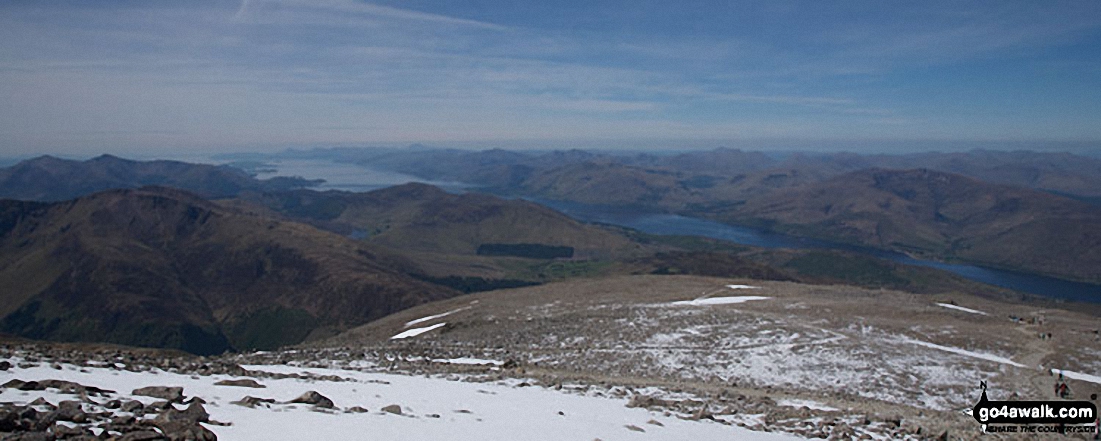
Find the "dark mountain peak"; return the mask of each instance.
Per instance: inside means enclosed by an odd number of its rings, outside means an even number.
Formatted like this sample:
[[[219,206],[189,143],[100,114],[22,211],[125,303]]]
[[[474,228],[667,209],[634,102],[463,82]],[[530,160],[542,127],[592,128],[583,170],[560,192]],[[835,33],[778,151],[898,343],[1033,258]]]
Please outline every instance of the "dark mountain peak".
[[[26,161],[6,169],[0,169],[0,197],[27,200],[52,201],[66,200],[109,189],[136,188],[151,185],[182,188],[205,197],[223,197],[234,196],[245,190],[283,190],[303,187],[317,183],[302,179],[284,178],[261,181],[253,178],[242,170],[232,167],[164,160],[150,161],[136,161],[105,154],[85,161],[68,160],[45,156]]]
[[[19,162],[10,168],[13,169],[25,168],[29,166],[46,167],[66,164],[74,164],[78,162],[76,161],[60,158],[50,155],[44,155],[29,159]]]
[[[133,163],[137,161],[128,160],[106,153],[90,159],[86,162],[94,163],[119,162]]]

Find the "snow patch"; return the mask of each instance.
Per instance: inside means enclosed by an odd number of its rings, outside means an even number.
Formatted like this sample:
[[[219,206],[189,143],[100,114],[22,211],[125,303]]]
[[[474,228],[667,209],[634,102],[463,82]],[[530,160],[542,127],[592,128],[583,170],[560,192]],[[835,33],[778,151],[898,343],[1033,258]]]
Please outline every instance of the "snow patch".
[[[730,285],[726,285],[727,288],[734,289],[760,289],[760,287],[748,285],[739,285],[734,284]]]
[[[777,441],[799,439],[791,435],[759,432],[740,427],[686,420],[638,408],[627,408],[622,398],[603,398],[559,392],[540,387],[517,387],[505,384],[475,383],[423,377],[314,368],[294,368],[276,365],[249,365],[246,369],[281,372],[294,370],[319,375],[345,377],[348,381],[289,378],[263,380],[267,388],[258,391],[214,386],[215,381],[231,377],[220,375],[200,377],[162,371],[144,372],[116,371],[104,368],[86,368],[87,373],[67,368],[61,371],[43,365],[27,369],[15,368],[0,373],[0,381],[60,379],[117,391],[111,399],[133,398],[126,392],[138,387],[165,384],[183,387],[186,395],[202,397],[213,420],[233,423],[228,426],[207,425],[221,441],[233,441],[315,439],[462,440],[501,439],[524,439],[536,441],[566,439],[634,440],[642,436],[657,440],[722,440]],[[331,399],[341,408],[360,406],[371,411],[367,413],[338,413],[316,412],[306,405],[277,405],[251,408],[230,404],[249,394],[282,401],[294,398],[311,389]],[[0,388],[0,401],[27,403],[39,395]],[[400,405],[404,415],[399,416],[377,411],[390,404]],[[646,428],[645,435],[625,429],[625,424]],[[73,395],[51,394],[49,400],[73,399]],[[661,426],[646,424],[651,420],[659,421]]]
[[[504,364],[502,361],[483,359],[468,357],[459,357],[461,358],[443,359],[433,359],[430,361],[437,363],[441,363],[465,365],[487,365],[500,366]]]
[[[962,355],[969,357],[981,359],[1023,368],[1027,368],[1028,366],[1015,362],[1010,359],[990,354],[975,352],[953,347],[943,346],[914,339],[904,338],[900,341],[907,343]]]
[[[937,303],[938,306],[970,313],[975,314],[984,315],[988,315],[987,313],[980,311],[951,304],[943,303]]]
[[[728,297],[714,297],[690,300],[686,301],[678,301],[670,303],[671,305],[680,306],[697,306],[712,305],[735,304],[747,302],[747,301],[768,299],[770,297],[756,296],[732,296]]]
[[[407,327],[444,317],[463,310],[472,309],[469,306],[449,311],[439,314],[416,319],[406,322],[404,326]]]
[[[401,339],[413,337],[417,336],[424,333],[428,332],[446,325],[446,322],[431,325],[431,326],[409,329],[391,337],[391,339]]]
[[[1061,372],[1065,377],[1077,380],[1090,382],[1098,384],[1101,384],[1101,377],[1093,375],[1071,371],[1061,370],[1052,369],[1052,373],[1056,374]]]

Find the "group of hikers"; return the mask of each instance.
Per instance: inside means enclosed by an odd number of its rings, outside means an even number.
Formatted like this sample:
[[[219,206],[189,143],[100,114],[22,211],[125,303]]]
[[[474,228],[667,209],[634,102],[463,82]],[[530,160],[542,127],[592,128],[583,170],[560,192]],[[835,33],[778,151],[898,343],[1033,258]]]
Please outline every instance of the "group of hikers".
[[[1055,396],[1059,398],[1066,399],[1070,397],[1070,390],[1065,380],[1062,372],[1060,371],[1057,379],[1054,386]]]

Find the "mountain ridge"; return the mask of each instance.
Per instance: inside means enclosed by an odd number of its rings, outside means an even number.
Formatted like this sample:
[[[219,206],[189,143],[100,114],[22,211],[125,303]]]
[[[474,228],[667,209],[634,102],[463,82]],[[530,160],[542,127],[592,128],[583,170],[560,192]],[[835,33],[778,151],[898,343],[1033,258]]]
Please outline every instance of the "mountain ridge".
[[[248,215],[207,201],[180,190],[156,188],[102,192],[69,201],[46,204],[0,200],[5,228],[0,236],[0,280],[7,287],[0,328],[5,332],[33,338],[69,341],[84,340],[185,349],[197,353],[216,353],[232,349],[270,348],[327,335],[424,301],[458,295],[456,291],[409,277],[401,268],[401,262],[391,260],[368,245],[300,224]]]
[[[0,198],[46,201],[58,201],[71,199],[100,191],[121,188],[137,188],[150,185],[180,188],[208,197],[225,197],[232,196],[244,190],[275,190],[301,188],[317,184],[321,181],[282,177],[259,181],[238,168],[166,160],[136,161],[105,154],[83,161],[69,160],[46,155],[22,161],[10,167],[0,169]]]

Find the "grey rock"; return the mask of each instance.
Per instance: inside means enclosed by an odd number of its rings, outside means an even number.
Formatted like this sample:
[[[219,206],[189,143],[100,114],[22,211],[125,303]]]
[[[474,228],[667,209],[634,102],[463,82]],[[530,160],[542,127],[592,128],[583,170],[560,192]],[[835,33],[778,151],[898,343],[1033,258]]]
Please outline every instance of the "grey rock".
[[[76,423],[83,423],[88,422],[88,416],[83,410],[80,402],[68,400],[60,402],[56,411],[57,419],[63,421],[68,421]]]
[[[264,398],[260,398],[251,396],[245,396],[240,400],[230,403],[246,407],[253,408],[258,405],[265,404],[271,404],[277,401],[273,399]]]
[[[40,397],[27,404],[30,406],[43,406],[47,407],[51,409],[55,409],[58,408],[44,399],[44,398]]]
[[[297,403],[314,405],[318,407],[330,409],[334,408],[335,406],[332,400],[315,391],[308,391],[301,396],[293,400],[289,401],[289,403]]]
[[[118,440],[122,441],[146,441],[163,440],[167,438],[156,431],[150,430],[141,430],[126,433]]]
[[[248,388],[265,388],[265,386],[252,379],[238,379],[234,380],[224,380],[214,383],[214,385],[221,386],[250,387]]]
[[[216,441],[217,437],[214,433],[195,422],[183,421],[155,421],[154,425],[160,429],[164,434],[165,438],[171,441]]]
[[[181,421],[194,423],[205,422],[209,422],[209,414],[201,404],[197,402],[193,402],[184,410],[178,410],[174,407],[169,407],[163,412],[157,415],[154,421],[159,422]]]
[[[132,395],[144,396],[162,399],[172,402],[180,402],[183,398],[183,387],[152,386],[132,390]]]
[[[130,400],[121,404],[119,409],[122,411],[137,414],[143,413],[144,405],[140,401],[134,400]]]
[[[79,427],[71,427],[59,424],[55,424],[51,429],[51,431],[57,438],[70,439],[84,435],[91,435],[91,432],[86,429]]]

